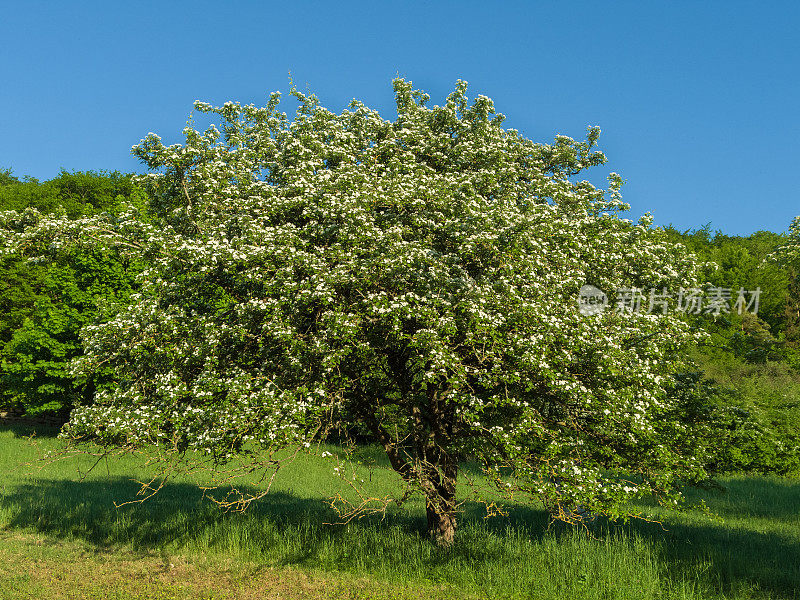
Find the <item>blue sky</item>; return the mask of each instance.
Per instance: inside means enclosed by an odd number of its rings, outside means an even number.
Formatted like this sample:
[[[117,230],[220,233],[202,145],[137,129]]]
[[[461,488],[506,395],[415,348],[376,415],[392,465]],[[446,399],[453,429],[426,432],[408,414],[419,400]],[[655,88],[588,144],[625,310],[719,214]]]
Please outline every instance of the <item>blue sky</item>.
[[[176,143],[195,99],[218,103],[229,100],[263,103],[271,90],[287,91],[289,71],[300,88],[315,92],[330,109],[341,110],[354,96],[394,118],[391,79],[399,74],[431,94],[433,103],[441,103],[459,78],[469,81],[469,95],[486,94],[508,118],[506,123],[536,141],[549,141],[558,133],[580,138],[589,124],[602,127],[600,146],[610,161],[586,176],[600,184],[609,170],[619,172],[628,182],[623,191],[635,217],[650,210],[658,223],[689,229],[708,223],[728,234],[748,234],[757,230],[784,231],[800,209],[797,179],[800,157],[800,2],[466,2],[197,2],[3,2],[0,29],[0,168],[11,168],[15,175],[49,179],[61,169],[142,171],[129,149],[151,130]]]

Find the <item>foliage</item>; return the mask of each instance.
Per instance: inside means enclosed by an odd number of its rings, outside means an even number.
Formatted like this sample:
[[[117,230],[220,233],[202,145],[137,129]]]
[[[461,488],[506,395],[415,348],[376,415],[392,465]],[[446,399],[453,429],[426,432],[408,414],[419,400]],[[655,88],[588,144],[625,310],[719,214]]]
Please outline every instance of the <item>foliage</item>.
[[[794,376],[784,363],[749,364],[721,352],[716,359],[702,358],[703,371],[685,373],[678,376],[672,392],[680,398],[679,417],[697,423],[702,423],[709,450],[705,456],[706,470],[714,474],[748,473],[790,475],[800,474],[800,405],[800,377]],[[707,377],[712,372],[716,378]]]
[[[715,406],[717,426],[722,438],[717,446],[716,470],[722,472],[771,473],[798,475],[800,471],[800,375],[785,361],[768,361],[764,363],[749,363],[726,352],[707,349],[693,354],[706,377],[713,381],[713,392],[709,401]]]
[[[707,285],[736,290],[740,288],[761,290],[758,315],[731,313],[690,315],[695,326],[710,332],[709,337],[691,354],[700,372],[683,381],[676,389],[692,396],[695,408],[701,407],[713,424],[705,435],[714,440],[707,469],[715,472],[796,473],[800,468],[800,355],[797,348],[799,320],[795,318],[799,300],[797,271],[789,260],[771,260],[786,255],[784,248],[791,247],[793,236],[760,231],[748,236],[728,236],[707,226],[683,233],[669,227],[666,232],[674,242],[681,242],[694,252],[703,263],[701,278]]]
[[[77,378],[69,373],[69,361],[83,352],[78,333],[83,326],[99,319],[108,319],[118,301],[124,302],[130,293],[134,274],[139,269],[113,252],[96,249],[78,251],[48,246],[42,255],[25,248],[0,256],[0,394],[0,406],[19,408],[29,414],[70,409],[79,398],[85,403],[90,401],[96,387],[109,384],[111,370],[103,367],[88,376]],[[22,182],[8,175],[0,186],[1,209],[17,209],[7,213],[4,222],[7,232],[34,224],[41,214],[54,213],[68,219],[116,210],[125,202],[142,202],[141,194],[135,191],[129,177],[116,173],[68,173],[63,171],[55,179],[42,183],[29,179]],[[29,260],[31,254],[38,254],[39,260]]]
[[[0,210],[12,210],[20,212],[28,208],[32,208],[43,214],[65,213],[70,219],[115,210],[119,207],[119,196],[131,199],[134,195],[135,188],[130,175],[117,172],[70,172],[63,170],[52,180],[41,182],[34,178],[25,178],[21,181],[12,175],[9,170],[5,170],[0,177]]]
[[[787,342],[796,351],[794,356],[790,358],[800,373],[800,215],[791,222],[788,239],[785,244],[778,248],[770,257],[787,269],[791,275],[790,292],[790,300],[786,307],[785,316],[787,333],[786,334]]]
[[[791,270],[768,259],[778,247],[786,242],[786,236],[762,230],[746,237],[725,235],[721,232],[711,233],[709,224],[702,228],[681,233],[673,228],[667,228],[667,233],[674,242],[683,244],[698,257],[702,264],[699,276],[706,286],[727,289],[735,295],[739,289],[760,291],[757,315],[749,312],[742,314],[733,311],[717,315],[711,314],[690,315],[695,326],[709,332],[711,337],[705,343],[718,349],[723,349],[750,362],[763,362],[767,360],[783,360],[791,349],[786,346],[787,337],[793,334],[786,317],[786,311],[796,300],[793,290],[795,276]]]
[[[785,244],[778,249],[774,256],[779,261],[790,264],[795,264],[800,263],[800,215],[791,222],[789,230],[789,238]]]
[[[624,517],[628,500],[650,494],[668,504],[679,504],[682,484],[704,479],[702,436],[691,435],[692,423],[674,417],[674,398],[668,393],[672,374],[683,369],[683,346],[699,337],[680,316],[617,311],[588,315],[579,312],[578,291],[586,282],[603,289],[695,286],[694,260],[645,217],[637,224],[621,218],[620,177],[611,173],[606,191],[574,176],[606,160],[595,148],[600,129],[591,127],[584,143],[559,135],[552,144],[537,144],[502,126],[503,118],[484,95],[469,103],[461,81],[443,106],[427,107],[428,96],[400,79],[394,81],[398,117],[388,122],[356,100],[339,115],[322,108],[315,97],[291,90],[300,103],[293,121],[277,110],[280,95],[273,93],[266,107],[196,103],[196,110],[222,118],[222,130],[185,128],[185,144],[167,147],[152,133],[133,150],[155,173],[148,177],[150,224],[133,211],[119,217],[44,220],[9,238],[11,245],[43,248],[54,242],[80,248],[102,246],[151,261],[132,304],[108,322],[84,327],[84,355],[75,361],[75,372],[85,377],[106,365],[119,374],[119,386],[97,393],[94,404],[76,409],[64,434],[114,447],[156,446],[179,457],[198,450],[223,463],[242,453],[259,457],[285,445],[315,443],[333,428],[359,422],[378,440],[410,493],[425,496],[430,535],[441,544],[453,541],[459,460],[472,456],[505,494],[559,497],[559,506],[579,503],[592,512]],[[345,518],[385,508],[390,499],[363,495],[361,504],[339,506]],[[557,516],[574,520],[571,510]]]
[[[13,175],[11,169],[0,169],[0,186],[4,186],[12,184],[20,183],[18,178]]]

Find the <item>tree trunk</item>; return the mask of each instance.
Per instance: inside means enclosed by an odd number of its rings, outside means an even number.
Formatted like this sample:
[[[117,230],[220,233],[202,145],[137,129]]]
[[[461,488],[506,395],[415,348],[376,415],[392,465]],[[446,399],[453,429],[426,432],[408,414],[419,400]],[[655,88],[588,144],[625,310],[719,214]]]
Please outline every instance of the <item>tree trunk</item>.
[[[426,486],[426,509],[428,533],[431,539],[437,546],[448,547],[453,543],[456,525],[456,481],[458,468],[457,463],[447,457],[440,468],[430,472]]]
[[[450,546],[454,540],[456,521],[455,511],[443,511],[439,510],[429,501],[426,506],[428,533],[431,539],[437,546],[444,547]]]

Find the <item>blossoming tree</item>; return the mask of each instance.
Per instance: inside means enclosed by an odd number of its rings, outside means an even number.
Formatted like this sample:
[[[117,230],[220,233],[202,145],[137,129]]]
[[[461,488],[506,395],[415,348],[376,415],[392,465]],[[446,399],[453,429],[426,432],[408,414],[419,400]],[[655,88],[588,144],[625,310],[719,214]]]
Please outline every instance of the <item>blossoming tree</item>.
[[[444,546],[453,540],[459,503],[457,488],[460,461],[477,461],[500,492],[550,498],[556,517],[577,521],[582,513],[562,508],[579,505],[595,514],[626,516],[626,501],[649,493],[672,505],[681,501],[680,485],[705,477],[690,426],[675,417],[675,403],[667,392],[673,373],[682,367],[681,347],[695,335],[674,312],[619,310],[581,312],[577,298],[581,287],[671,290],[694,286],[695,264],[682,248],[666,242],[648,215],[636,224],[622,218],[621,177],[611,173],[606,191],[575,177],[586,168],[606,162],[595,146],[600,129],[590,128],[585,142],[558,135],[552,144],[535,143],[504,125],[491,100],[481,95],[471,103],[461,80],[442,106],[428,107],[428,96],[403,79],[394,80],[398,118],[390,122],[356,100],[338,115],[322,107],[315,96],[291,90],[300,105],[293,120],[279,110],[277,92],[265,106],[195,103],[195,109],[222,121],[202,132],[186,127],[184,144],[165,146],[155,134],[148,135],[133,151],[154,172],[143,179],[152,196],[147,220],[132,212],[118,219],[95,217],[79,224],[41,220],[15,236],[18,244],[104,244],[149,258],[136,301],[111,321],[84,330],[86,354],[74,365],[79,374],[110,364],[119,371],[120,387],[75,410],[63,435],[116,447],[157,446],[179,454],[197,450],[224,462],[246,453],[255,460],[271,449],[314,444],[335,428],[357,423],[379,443],[408,491],[424,495],[431,538]]]
[[[786,264],[800,264],[800,216],[793,219],[789,229],[789,238],[785,244],[776,250],[773,254],[774,258]]]

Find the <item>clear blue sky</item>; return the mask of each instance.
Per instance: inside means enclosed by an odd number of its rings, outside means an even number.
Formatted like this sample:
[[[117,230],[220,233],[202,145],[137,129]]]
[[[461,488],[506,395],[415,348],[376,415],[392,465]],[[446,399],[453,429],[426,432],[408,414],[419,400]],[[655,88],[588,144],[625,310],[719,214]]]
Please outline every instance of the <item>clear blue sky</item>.
[[[432,94],[432,103],[441,103],[459,77],[470,82],[469,95],[487,94],[508,118],[507,123],[535,141],[549,141],[558,133],[580,138],[589,124],[602,127],[600,146],[611,160],[587,178],[599,184],[607,171],[618,171],[627,181],[624,198],[633,205],[632,217],[651,210],[658,224],[672,223],[683,230],[709,223],[729,234],[746,234],[762,229],[784,231],[800,207],[800,3],[715,1],[625,2],[312,2],[140,1],[130,2],[2,2],[0,26],[0,167],[41,179],[53,178],[60,169],[142,171],[129,149],[151,130],[176,143],[195,99],[218,103],[229,100],[262,103],[271,90],[287,91],[289,71],[298,86],[315,92],[330,109],[339,110],[354,96],[379,109],[386,118],[394,118],[391,79],[399,74]]]

